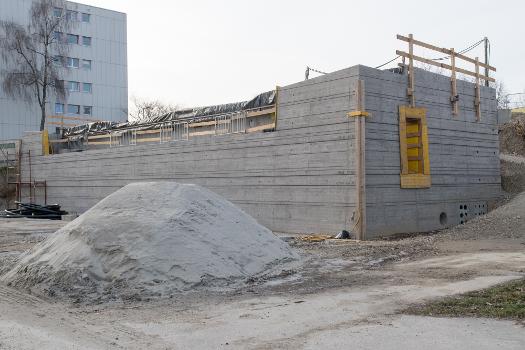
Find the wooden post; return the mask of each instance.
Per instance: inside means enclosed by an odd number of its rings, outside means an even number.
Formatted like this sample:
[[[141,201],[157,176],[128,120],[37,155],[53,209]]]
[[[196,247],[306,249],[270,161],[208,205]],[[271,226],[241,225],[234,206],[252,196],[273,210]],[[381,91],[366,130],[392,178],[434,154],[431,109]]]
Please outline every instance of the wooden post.
[[[17,169],[18,174],[17,175],[17,183],[16,187],[17,195],[17,201],[21,203],[21,192],[22,172],[22,156],[23,158],[22,151],[22,140],[20,140],[19,143],[18,153],[17,156],[18,160]]]
[[[275,104],[274,121],[274,130],[277,131],[277,127],[279,107],[278,105],[279,103],[279,98],[280,86],[276,86]]]
[[[476,84],[475,87],[475,102],[476,120],[479,121],[481,117],[480,104],[480,85],[479,66],[479,58],[477,57],[476,56],[475,61]]]
[[[451,48],[451,56],[450,54],[451,60],[451,68],[452,66],[451,73],[451,101],[453,109],[453,116],[457,116],[459,111],[458,104],[459,97],[457,91],[456,71],[455,58],[455,53],[454,48]]]
[[[355,142],[356,148],[355,152],[356,168],[356,211],[357,215],[356,230],[356,240],[364,240],[366,233],[366,208],[365,185],[365,115],[362,114],[355,117]],[[365,111],[364,90],[364,80],[358,80],[356,88],[356,111]]]
[[[410,101],[410,105],[415,108],[415,86],[413,56],[414,47],[413,34],[409,34],[409,69],[408,73],[409,77],[409,86],[407,92],[408,97],[409,95]]]

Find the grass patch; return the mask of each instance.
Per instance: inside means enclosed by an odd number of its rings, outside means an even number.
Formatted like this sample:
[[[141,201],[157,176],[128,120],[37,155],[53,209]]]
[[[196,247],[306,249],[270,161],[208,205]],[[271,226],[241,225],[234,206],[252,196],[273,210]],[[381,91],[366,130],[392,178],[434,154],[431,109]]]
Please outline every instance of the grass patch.
[[[486,289],[467,293],[456,296],[445,298],[441,300],[421,305],[415,305],[408,308],[405,313],[418,315],[450,317],[480,317],[515,320],[525,324],[525,278],[520,280],[509,282]]]

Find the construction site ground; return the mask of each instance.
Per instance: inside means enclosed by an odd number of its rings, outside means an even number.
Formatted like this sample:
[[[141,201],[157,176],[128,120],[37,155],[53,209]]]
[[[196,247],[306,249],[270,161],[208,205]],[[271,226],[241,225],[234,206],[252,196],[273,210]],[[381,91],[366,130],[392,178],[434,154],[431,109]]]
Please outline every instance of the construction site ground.
[[[409,305],[445,296],[480,289],[525,276],[525,194],[521,194],[497,209],[464,225],[438,232],[391,239],[360,242],[348,240],[304,240],[299,236],[281,235],[302,255],[302,260],[278,276],[270,279],[248,280],[243,287],[232,292],[176,295],[168,299],[105,304],[76,304],[50,297],[37,297],[0,283],[0,349],[296,349],[346,348],[367,349],[471,349],[523,349],[525,345],[525,329],[518,323],[502,320],[466,318],[440,318],[406,315],[402,313]],[[0,220],[0,273],[5,272],[21,254],[62,226],[62,221]]]

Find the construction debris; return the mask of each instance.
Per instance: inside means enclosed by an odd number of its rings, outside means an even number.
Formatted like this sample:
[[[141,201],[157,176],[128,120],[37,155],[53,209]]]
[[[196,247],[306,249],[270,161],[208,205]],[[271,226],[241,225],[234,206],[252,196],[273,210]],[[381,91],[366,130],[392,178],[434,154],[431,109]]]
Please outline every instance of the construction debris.
[[[237,207],[217,194],[196,185],[184,185],[171,182],[154,183],[136,183],[128,185],[107,197],[78,218],[61,229],[26,254],[14,268],[3,276],[2,280],[13,286],[30,290],[35,294],[62,295],[83,301],[164,297],[183,291],[205,289],[227,288],[248,278],[280,271],[280,264],[297,259],[298,255],[284,242]]]
[[[0,211],[0,218],[21,218],[38,219],[61,220],[63,215],[67,215],[69,213],[61,209],[60,204],[44,205],[45,206],[30,203],[26,203],[14,202],[18,205],[18,209],[6,209],[2,214]]]

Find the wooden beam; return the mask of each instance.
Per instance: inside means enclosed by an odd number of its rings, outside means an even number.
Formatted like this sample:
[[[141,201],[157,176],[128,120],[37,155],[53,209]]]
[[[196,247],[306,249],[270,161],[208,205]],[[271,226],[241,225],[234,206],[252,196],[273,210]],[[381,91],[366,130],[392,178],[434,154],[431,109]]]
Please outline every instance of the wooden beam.
[[[356,238],[358,240],[364,240],[366,237],[366,196],[365,171],[366,167],[365,162],[365,137],[366,133],[365,129],[366,117],[363,115],[354,117],[355,148],[356,180],[356,208],[354,217]],[[365,92],[364,81],[360,79],[356,81],[355,92],[355,107],[356,111],[365,112]]]
[[[450,100],[452,104],[453,112],[453,116],[457,116],[459,112],[458,104],[459,100],[459,97],[457,91],[456,69],[455,60],[454,50],[453,48],[450,50],[452,54],[450,57],[451,59],[451,96]]]
[[[419,130],[418,132],[408,133],[406,133],[406,138],[419,137],[421,136],[421,132]]]
[[[248,118],[271,114],[275,113],[276,108],[274,107],[270,109],[256,111],[248,112],[247,113],[246,117]]]
[[[414,58],[413,51],[413,46],[414,42],[412,34],[409,34],[409,59],[409,73],[408,71],[409,77],[408,75],[409,81],[409,86],[407,92],[408,95],[410,99],[410,103],[412,107],[415,107],[415,84],[414,71],[413,56]]]
[[[440,52],[449,55],[453,55],[458,58],[462,59],[466,61],[475,64],[476,60],[469,57],[458,53],[453,53],[453,51],[448,49],[435,46],[418,40],[412,40],[413,44],[419,46],[432,50]],[[410,35],[407,37],[401,35],[397,35],[397,39],[410,43]],[[482,67],[487,68],[495,72],[497,68],[480,62],[479,65]]]
[[[452,68],[450,65],[433,61],[419,56],[413,55],[410,55],[410,54],[403,51],[396,50],[396,54],[400,56],[405,57],[410,59],[411,56],[415,60],[422,62],[445,69],[451,70]],[[477,76],[476,73],[461,68],[455,67],[455,71],[463,74],[475,77]],[[495,82],[495,78],[487,77],[483,75],[479,75],[479,78],[482,79],[493,82]]]
[[[213,135],[215,135],[215,130],[210,130],[208,131],[193,132],[189,133],[189,135],[190,137],[195,136]]]
[[[137,138],[136,142],[138,143],[153,142],[160,142],[160,137],[155,137],[153,138]]]
[[[136,131],[137,136],[138,135],[141,135],[156,134],[160,133],[160,129],[152,129],[154,130],[150,130]]]
[[[98,141],[94,142],[89,142],[89,145],[109,145],[112,143],[109,141]]]
[[[479,69],[480,65],[478,56],[475,60],[476,62],[475,68],[476,70],[476,76],[475,97],[475,101],[476,119],[478,122],[481,118],[481,110],[480,106],[481,102],[480,97],[480,80]]]
[[[257,132],[259,131],[270,130],[275,128],[275,124],[273,123],[269,123],[271,124],[267,124],[254,127],[248,128],[246,130],[247,133]]]
[[[110,136],[109,134],[105,134],[103,135],[98,135],[90,136],[88,137],[88,141],[94,139],[109,138]]]

